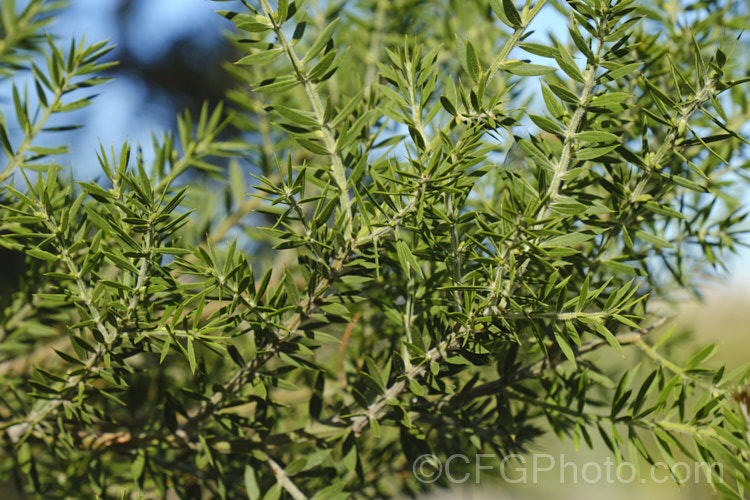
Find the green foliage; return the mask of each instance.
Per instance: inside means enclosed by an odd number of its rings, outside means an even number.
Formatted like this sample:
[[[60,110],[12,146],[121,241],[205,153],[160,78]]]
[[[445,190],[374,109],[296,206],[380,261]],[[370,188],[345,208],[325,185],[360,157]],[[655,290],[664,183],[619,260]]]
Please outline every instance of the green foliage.
[[[12,138],[5,116],[0,121],[3,152],[0,246],[25,258],[19,281],[4,295],[0,325],[0,473],[38,496],[162,497],[170,490],[183,497],[317,498],[382,497],[426,488],[410,473],[413,460],[423,454],[521,453],[546,430],[592,446],[592,433],[599,433],[617,460],[673,462],[679,456],[724,466],[710,481],[721,495],[739,499],[750,483],[748,367],[726,373],[706,365],[716,348],[708,346],[684,362],[664,356],[665,335],[654,344],[648,334],[666,321],[649,313],[652,303],[695,288],[698,272],[721,268],[724,255],[740,246],[744,217],[732,183],[747,179],[747,141],[736,131],[748,121],[746,44],[737,34],[749,18],[735,3],[637,4],[631,0],[558,2],[374,0],[347,2],[245,2],[242,12],[218,11],[236,25],[237,64],[227,67],[239,84],[227,95],[232,112],[219,108],[179,119],[177,133],[153,138],[153,163],[127,145],[96,153],[103,175],[98,182],[71,182],[51,159],[67,149],[33,145],[42,133],[74,127],[47,127],[49,117],[90,104],[91,97],[68,94],[103,82],[105,43],[59,46],[41,30],[58,4],[32,0],[22,14],[3,0],[0,72],[14,79],[11,98],[20,139]],[[543,9],[555,9],[569,19],[569,40],[529,36]],[[220,181],[185,182],[188,171],[200,171]],[[15,78],[29,70],[36,99]],[[608,351],[625,356],[624,368],[603,360]],[[518,125],[538,128],[536,135],[523,135]]]

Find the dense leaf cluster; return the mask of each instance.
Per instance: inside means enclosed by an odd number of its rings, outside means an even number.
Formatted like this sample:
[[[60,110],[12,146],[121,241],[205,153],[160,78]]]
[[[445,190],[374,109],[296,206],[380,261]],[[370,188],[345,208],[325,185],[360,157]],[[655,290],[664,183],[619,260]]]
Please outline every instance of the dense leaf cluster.
[[[555,2],[376,0],[334,2],[243,0],[240,11],[218,11],[237,25],[233,40],[242,57],[228,68],[239,84],[226,96],[231,105],[179,118],[176,133],[153,138],[153,162],[129,144],[96,153],[102,174],[96,181],[72,182],[54,161],[66,148],[36,145],[40,136],[76,125],[48,126],[50,117],[90,104],[87,88],[103,82],[105,43],[59,45],[41,30],[58,4],[32,0],[22,12],[3,0],[0,69],[12,82],[12,126],[0,119],[2,150],[0,246],[24,259],[19,280],[4,292],[0,320],[0,473],[31,493],[60,496],[216,497],[369,498],[417,492],[426,487],[411,474],[412,461],[422,454],[520,453],[545,430],[592,446],[592,434],[599,434],[618,461],[691,459],[722,464],[707,475],[719,493],[738,499],[750,484],[748,367],[729,373],[705,365],[717,348],[709,345],[684,362],[662,354],[671,329],[656,342],[648,334],[668,320],[649,313],[652,303],[695,288],[697,272],[721,267],[721,258],[740,245],[744,216],[732,185],[747,178],[747,141],[736,131],[748,121],[745,44],[737,35],[749,16],[732,2],[634,4],[633,0]],[[531,33],[555,9],[569,20],[566,39]],[[184,182],[187,171],[202,172],[205,182]],[[626,359],[612,364],[609,351]]]

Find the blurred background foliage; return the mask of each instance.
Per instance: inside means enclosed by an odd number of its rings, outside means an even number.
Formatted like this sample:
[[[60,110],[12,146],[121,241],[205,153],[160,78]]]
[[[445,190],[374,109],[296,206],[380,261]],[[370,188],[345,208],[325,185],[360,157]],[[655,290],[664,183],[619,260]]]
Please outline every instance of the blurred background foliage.
[[[109,37],[118,47],[107,58],[120,63],[107,72],[115,80],[98,99],[97,104],[82,111],[73,119],[85,124],[84,131],[70,134],[73,156],[59,162],[72,164],[75,178],[86,178],[98,169],[93,160],[93,152],[100,140],[106,145],[119,142],[126,137],[134,142],[148,143],[151,129],[175,128],[175,115],[187,108],[196,114],[206,99],[213,108],[235,84],[225,62],[237,60],[237,52],[221,33],[221,27],[229,28],[231,24],[213,12],[215,4],[196,0],[72,0],[69,6],[49,29],[63,40],[87,32],[91,40]],[[718,341],[724,345],[714,364],[727,363],[729,370],[747,361],[746,339],[750,329],[750,289],[746,284],[748,258],[745,253],[741,258],[731,259],[728,275],[735,276],[730,284],[706,281],[704,302],[688,297],[680,306],[682,311],[677,322],[679,332],[695,341],[684,346],[686,352],[693,350],[696,345]],[[582,493],[596,499],[605,492],[612,499],[629,497],[636,491],[645,498],[704,498],[710,490],[701,486],[678,489],[672,485],[615,485],[598,485],[590,486],[558,484],[551,478],[547,485],[523,486],[517,498],[543,498],[552,491],[561,498],[583,498]],[[403,29],[419,30],[419,22],[412,19],[389,19],[393,26],[382,43],[401,43]],[[4,279],[14,266],[13,255],[4,253],[0,257],[6,272],[0,274]],[[540,452],[558,453],[557,444],[548,439],[537,445]],[[356,13],[350,13],[349,22],[342,29],[358,30]],[[446,23],[443,36],[451,38],[456,27]],[[0,106],[9,106],[8,93],[0,92]],[[469,30],[465,36],[474,40],[482,40],[480,35]],[[485,38],[487,46],[476,48],[481,51],[491,51],[493,42]],[[573,451],[565,446],[566,458],[574,459]],[[355,54],[354,60],[366,60],[367,54]],[[475,493],[467,493],[461,498],[478,498]],[[453,0],[454,8],[461,8],[461,0]],[[428,15],[431,2],[422,2]],[[231,1],[222,6],[231,9]],[[458,61],[454,61],[458,73]]]

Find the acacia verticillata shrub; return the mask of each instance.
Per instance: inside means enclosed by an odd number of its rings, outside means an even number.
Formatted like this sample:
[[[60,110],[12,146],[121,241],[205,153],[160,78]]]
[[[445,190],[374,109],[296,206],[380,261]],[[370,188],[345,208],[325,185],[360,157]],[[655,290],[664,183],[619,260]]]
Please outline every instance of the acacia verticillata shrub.
[[[412,474],[413,460],[425,454],[522,453],[544,431],[590,445],[599,434],[617,461],[674,461],[678,456],[719,465],[707,477],[720,495],[739,499],[750,484],[748,367],[729,372],[705,365],[717,348],[710,344],[692,356],[666,355],[665,317],[652,306],[696,290],[698,273],[722,267],[722,259],[741,244],[744,217],[736,191],[747,179],[747,142],[737,131],[748,121],[747,44],[738,32],[750,22],[742,2],[597,0],[566,1],[460,0],[247,1],[215,4],[235,26],[236,63],[226,66],[237,82],[223,106],[179,118],[176,132],[154,137],[151,154],[129,144],[92,151],[102,175],[77,183],[54,161],[68,149],[48,145],[58,130],[71,130],[64,113],[91,104],[90,88],[104,82],[108,44],[54,39],[44,31],[60,2],[1,0],[0,70],[7,93],[0,122],[0,244],[13,272],[4,280],[0,318],[0,476],[33,497],[161,498],[171,492],[182,498],[371,498],[416,493],[429,487]],[[543,18],[555,10],[569,21],[565,38],[545,33]]]

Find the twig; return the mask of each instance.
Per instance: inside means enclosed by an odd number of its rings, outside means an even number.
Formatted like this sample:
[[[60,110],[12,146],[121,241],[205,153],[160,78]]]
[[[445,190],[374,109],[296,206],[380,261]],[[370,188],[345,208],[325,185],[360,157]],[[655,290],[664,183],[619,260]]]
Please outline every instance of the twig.
[[[431,361],[438,359],[448,351],[456,348],[460,345],[458,341],[469,329],[464,327],[428,351],[423,362],[406,371],[404,378],[395,383],[385,391],[385,393],[370,404],[364,414],[353,417],[351,421],[351,428],[355,436],[358,436],[368,424],[370,420],[379,418],[389,400],[397,398],[404,390],[409,380],[415,379],[423,374],[429,365]]]
[[[340,384],[344,389],[347,385],[347,382],[343,367],[345,353],[347,344],[350,337],[351,333],[359,320],[361,316],[361,312],[357,312],[347,327],[342,338],[339,348],[338,361],[337,365],[338,367],[338,375]]]
[[[748,428],[750,428],[750,386],[747,386],[742,389],[736,392],[734,396],[739,404],[744,417],[747,423]],[[750,443],[750,429],[746,433],[747,442]]]
[[[419,365],[407,369],[404,377],[387,389],[384,394],[371,403],[363,414],[353,417],[351,421],[351,429],[355,435],[359,435],[368,424],[370,420],[379,418],[385,408],[388,401],[397,397],[403,392],[409,380],[415,379],[423,374],[431,362],[443,356],[447,350],[460,345],[460,340],[472,330],[471,325],[463,326],[457,331],[450,334],[447,338],[431,349],[425,355],[425,360]],[[512,50],[521,40],[526,29],[547,1],[539,0],[521,25],[516,28],[510,38],[502,48],[489,70],[490,78],[500,69]]]
[[[291,495],[294,500],[306,500],[307,496],[299,490],[289,477],[283,467],[269,457],[267,461],[271,467],[277,481],[281,486],[285,490]]]
[[[518,370],[509,376],[492,381],[473,388],[464,394],[457,394],[451,402],[455,404],[460,401],[462,402],[485,396],[496,394],[509,385],[522,380],[534,377],[538,377],[545,370],[549,360],[544,358]],[[663,325],[670,318],[666,317],[662,317],[648,327],[620,334],[616,336],[617,341],[622,345],[636,344],[642,340],[643,336]],[[584,344],[577,350],[576,359],[581,359],[584,355],[593,351],[603,346],[609,345],[605,339],[599,339]]]

